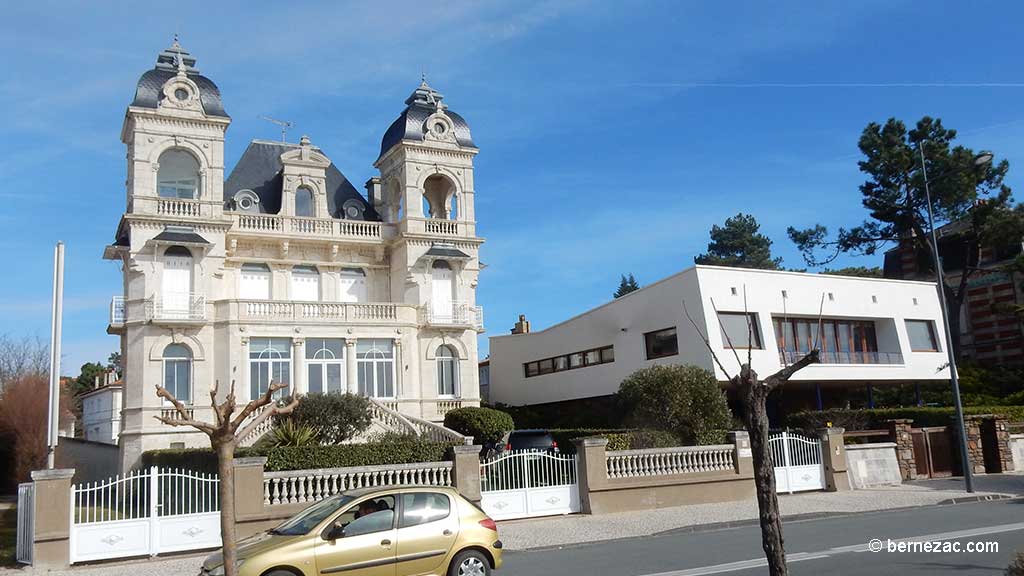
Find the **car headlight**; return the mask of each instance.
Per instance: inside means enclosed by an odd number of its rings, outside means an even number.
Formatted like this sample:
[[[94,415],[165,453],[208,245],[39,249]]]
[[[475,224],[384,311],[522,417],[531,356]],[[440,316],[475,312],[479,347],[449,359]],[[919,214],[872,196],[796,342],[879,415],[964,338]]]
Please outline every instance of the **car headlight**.
[[[209,576],[224,576],[225,572],[224,565],[222,564],[217,566],[209,571]],[[234,565],[236,572],[244,562],[244,560],[237,560]]]

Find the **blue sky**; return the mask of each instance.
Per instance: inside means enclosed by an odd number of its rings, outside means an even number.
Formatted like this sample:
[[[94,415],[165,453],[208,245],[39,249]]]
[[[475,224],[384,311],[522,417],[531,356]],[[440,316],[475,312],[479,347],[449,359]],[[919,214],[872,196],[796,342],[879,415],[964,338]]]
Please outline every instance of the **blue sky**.
[[[596,2],[564,0],[552,2],[176,2],[171,4],[34,2],[6,6],[0,28],[4,72],[0,77],[0,230],[11,263],[0,289],[0,334],[48,337],[52,247],[59,238],[68,243],[63,374],[76,374],[81,362],[105,359],[118,343],[104,332],[110,296],[120,291],[118,264],[100,259],[124,209],[125,150],[118,135],[137,80],[177,32],[203,72],[219,85],[233,123],[227,134],[227,166],[231,168],[251,138],[276,139],[276,128],[257,117],[262,114],[294,121],[293,139],[305,132],[358,185],[373,175],[380,138],[425,70],[432,85],[468,120],[481,151],[475,164],[478,231],[487,238],[477,300],[485,306],[489,334],[505,333],[522,312],[540,329],[608,300],[621,273],[632,272],[643,285],[683,269],[706,247],[709,227],[742,210],[754,214],[789,267],[803,264],[785,235],[787,225],[852,225],[865,216],[859,202],[856,138],[867,123],[895,116],[912,123],[925,114],[941,117],[970,146],[991,149],[1012,163],[1008,184],[1019,187],[1024,169],[1024,79],[1020,72],[1019,23],[1024,20],[1022,3],[869,1],[853,2]],[[848,259],[844,264],[877,265],[878,259]]]

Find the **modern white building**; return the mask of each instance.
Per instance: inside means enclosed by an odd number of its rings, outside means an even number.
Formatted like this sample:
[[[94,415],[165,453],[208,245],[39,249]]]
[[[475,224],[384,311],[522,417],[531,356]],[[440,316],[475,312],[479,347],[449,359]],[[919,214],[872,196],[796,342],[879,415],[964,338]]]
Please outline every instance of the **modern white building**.
[[[385,131],[364,198],[322,150],[304,136],[299,143],[253,141],[225,179],[224,136],[231,122],[215,84],[196,69],[196,60],[175,42],[140,79],[120,136],[127,149],[126,210],[103,257],[120,263],[124,290],[112,300],[109,332],[121,336],[124,388],[123,425],[120,440],[123,469],[135,466],[143,450],[209,445],[204,434],[160,423],[153,416],[176,414],[154,394],[159,383],[188,405],[196,418],[210,421],[209,390],[217,382],[222,396],[233,386],[242,403],[264,392],[273,380],[288,383],[287,393],[350,391],[379,399],[380,405],[411,417],[439,422],[448,409],[479,404],[476,337],[482,330],[482,310],[475,301],[481,243],[475,229],[473,160],[478,151],[466,122],[425,81],[409,96],[398,118]]]
[[[79,395],[81,406],[83,435],[85,440],[117,445],[121,427],[121,418],[123,391],[122,381],[113,379],[114,373],[108,373],[107,381],[93,389]]]
[[[818,342],[822,362],[799,371],[786,388],[786,395],[811,399],[806,404],[821,406],[823,395],[853,386],[942,381],[949,378],[938,297],[934,283],[703,266],[695,266],[548,328],[532,332],[522,316],[513,334],[490,337],[490,401],[512,405],[535,405],[611,395],[631,372],[656,364],[693,364],[713,371],[724,384],[727,380],[700,337],[706,335],[716,355],[732,376],[738,372],[737,356],[745,363],[749,349],[754,370],[765,377],[798,359]],[[750,316],[753,332],[749,348],[745,310]],[[820,337],[818,326],[819,311],[822,319]]]

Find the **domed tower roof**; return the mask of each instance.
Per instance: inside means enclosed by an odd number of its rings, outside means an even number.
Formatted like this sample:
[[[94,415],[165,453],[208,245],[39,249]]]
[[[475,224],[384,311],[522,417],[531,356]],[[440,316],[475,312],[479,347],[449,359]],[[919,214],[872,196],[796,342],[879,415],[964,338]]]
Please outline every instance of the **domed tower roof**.
[[[157,109],[160,101],[164,96],[162,90],[164,84],[178,73],[179,62],[182,66],[188,78],[194,82],[199,89],[200,102],[206,115],[229,118],[224,109],[219,90],[213,82],[201,74],[196,67],[196,59],[182,48],[175,37],[173,45],[159,54],[154,69],[145,72],[139,79],[135,97],[130,106],[145,108]]]
[[[472,139],[469,126],[463,118],[442,103],[444,96],[429,86],[424,78],[421,83],[405,101],[406,107],[400,115],[389,127],[382,139],[380,153],[381,157],[402,140],[423,142],[427,134],[426,121],[440,111],[451,120],[455,142],[461,147],[477,149]]]

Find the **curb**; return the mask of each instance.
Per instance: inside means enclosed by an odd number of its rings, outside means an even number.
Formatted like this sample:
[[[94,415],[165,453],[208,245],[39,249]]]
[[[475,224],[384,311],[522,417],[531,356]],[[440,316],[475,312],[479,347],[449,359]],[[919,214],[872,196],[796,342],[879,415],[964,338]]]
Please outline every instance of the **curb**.
[[[577,548],[590,545],[624,541],[661,536],[694,534],[754,526],[759,526],[759,518],[738,520],[688,526],[650,533],[645,535],[632,536],[527,548],[515,549],[506,549],[505,553],[520,553]],[[808,521],[829,518],[837,518],[897,512],[932,507],[995,501],[1013,501],[1024,502],[1024,496],[1005,494],[987,494],[952,498],[935,503],[905,506],[880,510],[845,512],[817,512],[782,516],[783,523]]]

